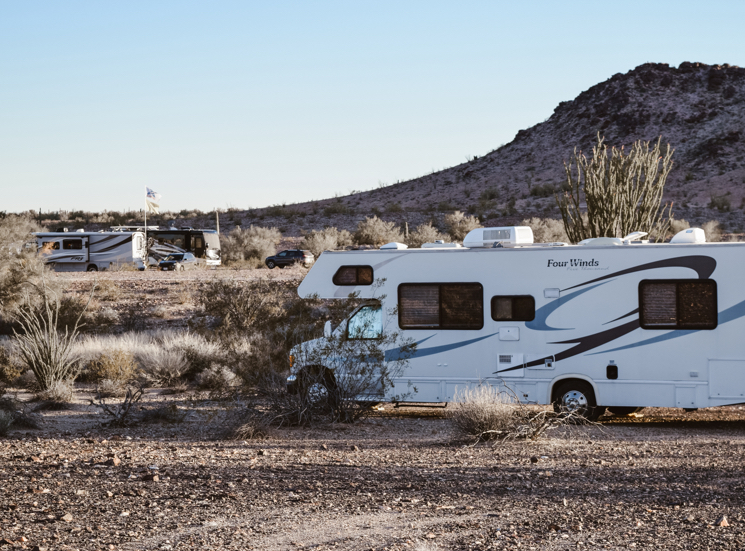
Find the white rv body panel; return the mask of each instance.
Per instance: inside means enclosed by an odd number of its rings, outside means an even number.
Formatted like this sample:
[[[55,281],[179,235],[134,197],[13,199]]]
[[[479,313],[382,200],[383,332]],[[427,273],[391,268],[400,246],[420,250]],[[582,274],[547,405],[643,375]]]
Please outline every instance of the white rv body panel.
[[[298,288],[300,297],[345,298],[354,291],[362,298],[381,299],[388,326],[400,330],[397,308],[399,285],[414,283],[479,283],[483,288],[483,328],[470,330],[406,329],[400,332],[418,343],[416,353],[388,396],[410,392],[410,383],[418,389],[411,402],[444,402],[454,400],[456,389],[485,383],[508,386],[527,402],[551,404],[556,383],[569,379],[583,379],[593,386],[598,406],[699,408],[745,402],[745,287],[741,281],[745,272],[745,244],[626,244],[619,246],[592,246],[426,249],[323,252]],[[645,280],[708,280],[716,281],[716,327],[712,329],[645,329],[640,326],[640,283]],[[494,321],[489,304],[493,296],[533,296],[536,312],[533,321]],[[338,286],[331,281],[341,266],[370,266],[375,281],[385,281],[381,285]],[[609,379],[614,364],[618,378]]]
[[[130,264],[139,269],[144,269],[145,249],[145,240],[144,233],[140,232],[40,232],[35,234],[39,254],[43,256],[46,263],[52,265],[56,271],[67,271],[106,270],[113,266]]]

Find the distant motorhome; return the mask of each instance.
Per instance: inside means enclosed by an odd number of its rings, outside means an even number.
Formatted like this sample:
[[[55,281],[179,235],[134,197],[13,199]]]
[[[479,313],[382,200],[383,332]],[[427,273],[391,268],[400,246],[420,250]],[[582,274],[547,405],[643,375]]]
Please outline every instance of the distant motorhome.
[[[162,228],[158,226],[147,226],[148,250],[150,258],[150,264],[156,264],[170,254],[188,252],[193,254],[198,259],[203,259],[208,266],[216,266],[221,264],[220,245],[219,235],[215,230],[205,229],[196,229],[188,227],[176,228]],[[111,226],[112,231],[121,232],[144,231],[144,226]]]
[[[525,403],[550,404],[594,419],[607,409],[618,415],[643,407],[699,408],[745,403],[745,291],[740,283],[745,265],[745,243],[705,243],[704,231],[694,228],[682,231],[666,244],[645,242],[643,231],[622,238],[596,238],[572,246],[564,243],[535,243],[529,227],[473,229],[462,245],[441,243],[426,244],[419,250],[395,242],[373,251],[329,251],[320,256],[299,287],[300,297],[344,298],[353,293],[373,303],[361,307],[337,328],[326,327],[325,337],[301,345],[323,349],[331,334],[358,338],[350,328],[359,325],[356,317],[379,320],[379,331],[388,326],[418,344],[407,369],[384,396],[362,398],[382,400],[416,387],[415,402],[447,402],[459,399],[458,390],[485,384],[506,387]],[[296,374],[307,367],[295,365]],[[385,353],[396,359],[395,349]]]
[[[129,265],[144,271],[146,258],[145,237],[143,232],[133,232],[125,234],[121,232],[77,232],[43,232],[35,233],[38,253],[43,256],[45,263],[53,266],[56,271],[103,271],[113,267]]]

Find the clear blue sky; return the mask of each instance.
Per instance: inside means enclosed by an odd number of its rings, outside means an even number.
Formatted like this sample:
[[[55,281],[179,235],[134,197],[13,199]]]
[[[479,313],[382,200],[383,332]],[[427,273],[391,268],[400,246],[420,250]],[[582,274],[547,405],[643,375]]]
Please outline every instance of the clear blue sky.
[[[324,198],[410,178],[457,164],[512,140],[517,131],[547,119],[560,101],[570,100],[590,86],[648,61],[677,65],[683,61],[745,65],[745,1],[558,2],[318,1],[62,1],[2,0],[0,10],[0,210],[54,209],[115,210],[143,207],[145,185],[161,193],[163,209],[249,207]]]

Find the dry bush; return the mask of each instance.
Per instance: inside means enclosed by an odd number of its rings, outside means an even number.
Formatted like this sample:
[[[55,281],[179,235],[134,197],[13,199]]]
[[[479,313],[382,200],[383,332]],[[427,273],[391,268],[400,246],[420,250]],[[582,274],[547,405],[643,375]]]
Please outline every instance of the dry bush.
[[[116,301],[120,299],[122,295],[122,291],[120,285],[113,281],[108,279],[101,280],[98,280],[95,284],[95,289],[94,294],[99,300],[106,301]]]
[[[103,423],[104,426],[119,427],[126,427],[137,422],[130,415],[135,404],[139,403],[144,393],[143,387],[136,388],[128,387],[126,391],[124,399],[120,404],[114,405],[107,404],[103,396],[99,396],[97,400],[89,400],[90,405],[97,407],[102,410],[105,415],[109,416],[109,420]]]
[[[275,228],[265,228],[251,225],[247,230],[237,227],[228,234],[220,235],[221,247],[221,259],[227,263],[252,260],[262,262],[267,257],[275,254],[277,245],[281,239],[281,233]]]
[[[459,433],[480,440],[537,439],[547,431],[574,421],[571,415],[560,416],[551,412],[543,411],[535,412],[520,402],[515,394],[484,384],[475,387],[457,390],[449,410],[449,416]]]
[[[430,223],[419,225],[412,233],[411,231],[408,238],[405,243],[410,247],[417,248],[421,247],[425,243],[433,243],[438,240],[445,240],[448,238]]]
[[[683,219],[672,219],[670,223],[670,231],[673,236],[682,231],[686,229],[690,228],[690,223]]]
[[[471,230],[481,227],[479,220],[476,217],[464,214],[460,211],[455,211],[454,213],[446,215],[444,218],[444,223],[449,234],[454,241],[462,241]]]
[[[306,234],[301,243],[300,248],[306,250],[310,250],[317,258],[323,252],[327,250],[336,250],[341,249],[352,244],[352,238],[350,233],[346,230],[339,230],[334,227],[330,227],[323,230],[313,230]]]
[[[377,247],[390,242],[403,242],[403,235],[400,229],[396,226],[394,222],[386,222],[380,219],[376,215],[361,221],[358,224],[357,230],[354,235],[354,239],[357,244],[364,245],[372,245]]]
[[[24,389],[34,392],[39,390],[37,379],[32,370],[31,369],[25,371],[16,379],[12,382],[12,386],[17,388]]]
[[[216,365],[208,368],[203,371],[196,376],[195,381],[198,387],[203,390],[224,391],[239,386],[241,382],[238,376],[225,366]]]
[[[143,379],[152,385],[158,387],[168,387],[179,381],[187,371],[188,363],[182,352],[174,350],[167,350],[154,346],[139,353],[137,359],[141,366],[141,372]]]
[[[143,409],[141,413],[141,418],[142,422],[166,423],[173,424],[177,424],[182,423],[190,411],[180,409],[177,405],[172,403],[173,404],[162,405],[155,408],[151,408]]]
[[[228,430],[226,435],[229,439],[236,440],[262,440],[270,438],[273,434],[271,424],[272,420],[270,416],[264,413],[253,410],[246,410],[239,418],[232,428]]]
[[[45,409],[49,409],[53,408],[53,404],[68,404],[72,402],[74,398],[74,387],[71,380],[58,380],[51,383],[47,388],[40,391],[36,394],[35,399],[42,402],[47,402],[51,404]]]
[[[138,374],[138,367],[133,354],[122,349],[113,349],[103,353],[89,364],[87,370],[91,381],[100,381],[105,379],[121,383],[126,383],[136,378]]]
[[[569,239],[566,233],[563,221],[554,219],[534,217],[522,220],[520,226],[528,226],[532,229],[534,237],[534,242],[539,243],[550,243],[561,242],[568,243]]]
[[[156,338],[166,350],[178,352],[186,359],[187,368],[183,376],[188,379],[192,379],[199,373],[209,368],[215,363],[225,362],[226,353],[220,343],[209,339],[199,333],[188,331],[163,333]]]
[[[0,412],[4,413],[9,416],[11,425],[17,429],[39,429],[39,416],[30,412],[26,403],[19,401],[16,397],[4,396],[0,398]]]
[[[706,237],[707,242],[718,242],[722,241],[722,231],[719,222],[715,220],[712,220],[702,224],[701,228],[705,231]]]
[[[5,386],[12,384],[22,374],[23,370],[14,356],[4,345],[0,344],[0,389]]]

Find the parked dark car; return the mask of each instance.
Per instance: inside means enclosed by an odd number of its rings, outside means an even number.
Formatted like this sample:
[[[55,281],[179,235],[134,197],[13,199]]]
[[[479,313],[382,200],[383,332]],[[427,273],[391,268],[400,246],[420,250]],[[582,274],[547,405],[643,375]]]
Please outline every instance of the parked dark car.
[[[296,264],[301,264],[307,267],[313,263],[315,258],[311,252],[306,250],[284,250],[273,256],[269,256],[264,260],[268,268],[272,269],[276,266],[283,268]]]
[[[188,252],[186,253],[174,253],[169,255],[159,262],[158,267],[160,270],[167,271],[182,271],[193,268],[197,265],[197,261],[193,254]]]

